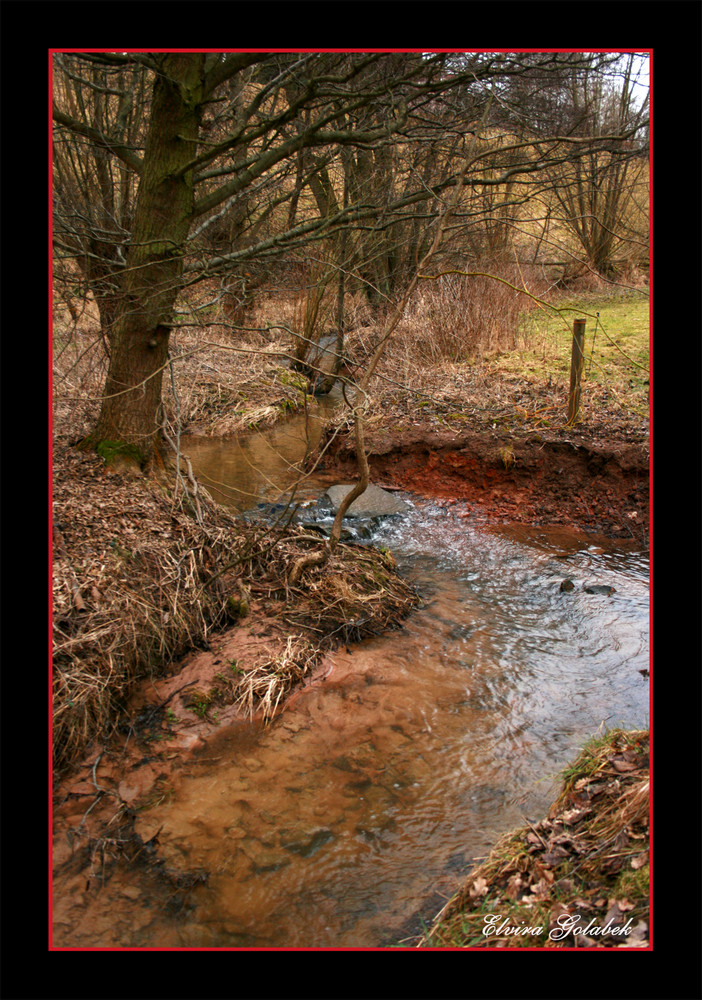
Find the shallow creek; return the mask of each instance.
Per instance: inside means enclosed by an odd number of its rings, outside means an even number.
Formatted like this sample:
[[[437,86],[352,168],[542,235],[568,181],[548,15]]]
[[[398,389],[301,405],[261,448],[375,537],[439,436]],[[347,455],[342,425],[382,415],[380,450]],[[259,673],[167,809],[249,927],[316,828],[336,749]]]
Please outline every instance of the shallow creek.
[[[458,887],[471,860],[486,854],[502,832],[543,816],[557,792],[557,773],[601,724],[643,727],[648,724],[648,682],[640,672],[648,667],[648,565],[646,553],[625,551],[564,529],[491,527],[473,521],[462,505],[445,505],[402,493],[412,509],[405,515],[384,521],[372,540],[393,550],[400,567],[418,586],[425,603],[396,631],[333,653],[328,679],[296,693],[280,716],[267,729],[253,723],[222,731],[182,766],[180,780],[167,800],[140,813],[137,826],[146,838],[159,828],[159,851],[169,866],[208,871],[209,882],[190,891],[187,907],[171,914],[155,901],[134,872],[109,881],[92,900],[90,926],[68,915],[57,930],[57,944],[150,947],[380,947],[412,940]],[[589,582],[615,587],[611,596],[583,592]],[[565,577],[576,583],[573,592],[559,591]],[[189,449],[198,473],[198,448]]]
[[[276,501],[300,479],[300,468],[305,458],[319,443],[326,415],[340,405],[340,396],[336,390],[326,396],[320,398],[308,412],[299,413],[267,430],[254,432],[238,437],[211,438],[185,435],[182,440],[183,451],[190,455],[198,478],[216,501],[237,511],[244,511],[255,506],[258,501]],[[296,492],[296,498],[318,494],[321,480],[311,477],[303,480]]]

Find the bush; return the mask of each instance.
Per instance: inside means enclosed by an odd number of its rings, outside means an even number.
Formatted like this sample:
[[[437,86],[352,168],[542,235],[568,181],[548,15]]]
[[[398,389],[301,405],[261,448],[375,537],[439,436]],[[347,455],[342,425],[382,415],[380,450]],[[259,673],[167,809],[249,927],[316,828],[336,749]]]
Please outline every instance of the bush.
[[[402,341],[409,356],[416,360],[428,363],[443,361],[475,361],[488,354],[517,348],[520,314],[530,307],[531,300],[517,289],[524,287],[524,274],[516,267],[502,266],[496,268],[478,264],[466,266],[465,271],[486,271],[485,275],[471,277],[460,274],[447,274],[432,282],[424,282],[405,313],[398,339]],[[540,289],[534,287],[534,281],[527,281],[527,289],[533,294],[539,294]],[[508,281],[514,288],[503,282]]]

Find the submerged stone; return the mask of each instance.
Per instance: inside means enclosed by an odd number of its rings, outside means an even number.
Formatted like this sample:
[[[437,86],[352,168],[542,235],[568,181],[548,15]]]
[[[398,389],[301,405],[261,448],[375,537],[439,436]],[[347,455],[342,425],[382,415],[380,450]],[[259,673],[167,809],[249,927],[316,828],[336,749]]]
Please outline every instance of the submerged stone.
[[[323,828],[313,832],[310,836],[303,839],[285,842],[281,839],[281,846],[286,850],[299,855],[304,858],[311,857],[322,847],[335,839],[335,834],[329,829]]]
[[[571,592],[574,588],[574,582],[570,579],[566,579],[561,582],[559,590],[562,592]]]
[[[410,508],[407,504],[387,491],[373,484],[369,484],[363,494],[354,500],[347,512],[347,516],[360,517],[378,517],[402,513]],[[331,502],[335,513],[337,511],[346,495],[353,489],[353,485],[336,485],[329,488],[325,494]]]
[[[610,596],[615,592],[615,588],[611,586],[607,585],[591,584],[593,585],[588,585],[583,588],[586,593]]]

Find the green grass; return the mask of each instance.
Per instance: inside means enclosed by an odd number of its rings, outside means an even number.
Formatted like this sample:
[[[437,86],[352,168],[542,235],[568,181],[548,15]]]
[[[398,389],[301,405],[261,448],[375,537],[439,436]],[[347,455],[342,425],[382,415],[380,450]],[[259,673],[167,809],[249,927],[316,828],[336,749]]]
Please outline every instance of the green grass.
[[[649,298],[639,294],[616,296],[591,294],[569,299],[563,298],[554,303],[561,312],[538,308],[522,316],[523,348],[494,359],[491,364],[501,371],[561,380],[569,378],[572,343],[573,320],[577,318],[586,318],[585,345],[585,376],[587,380],[610,386],[617,391],[633,390],[643,392],[649,377]]]

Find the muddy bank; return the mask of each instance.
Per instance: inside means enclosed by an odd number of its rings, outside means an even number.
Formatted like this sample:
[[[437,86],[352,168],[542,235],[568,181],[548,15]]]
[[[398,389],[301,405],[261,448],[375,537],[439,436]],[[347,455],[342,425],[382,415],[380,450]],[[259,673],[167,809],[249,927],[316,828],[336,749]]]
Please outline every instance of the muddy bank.
[[[266,529],[262,537],[211,506],[207,525],[178,523],[166,498],[157,504],[147,483],[110,477],[108,492],[124,513],[128,508],[121,490],[129,490],[132,510],[149,515],[140,526],[123,514],[122,532],[130,526],[134,552],[148,555],[148,574],[132,557],[123,573],[93,599],[101,601],[100,618],[87,602],[95,575],[113,547],[104,531],[107,498],[97,489],[81,492],[81,523],[74,533],[67,517],[69,490],[60,491],[64,510],[56,599],[61,615],[55,668],[54,739],[57,769],[53,786],[54,944],[61,948],[82,932],[91,943],[111,930],[109,916],[94,924],[93,898],[109,881],[122,901],[158,900],[156,908],[175,914],[188,907],[192,892],[207,880],[207,871],[166,863],[159,849],[158,828],[144,827],[140,815],[176,794],[184,764],[194,752],[205,751],[218,732],[259,727],[302,692],[318,688],[329,669],[324,652],[393,627],[419,600],[412,587],[397,574],[392,557],[365,547],[341,545],[326,563],[309,571],[300,587],[288,584],[287,570],[318,538],[294,528]],[[236,615],[219,615],[203,623],[189,618],[190,651],[178,657],[135,645],[122,652],[123,634],[134,624],[143,639],[145,623],[133,617],[133,605],[125,597],[138,591],[165,623],[169,608],[190,588],[194,607],[203,607],[202,586],[233,561],[216,543],[220,530],[223,538],[245,539],[255,560],[236,564],[237,574],[218,601],[227,607],[233,584],[237,599]],[[164,533],[175,526],[188,529],[186,552],[194,558],[191,580],[167,577],[169,547],[160,552],[143,529]],[[83,654],[70,661],[63,652],[66,648]],[[82,468],[90,475],[99,474],[94,462]],[[80,702],[66,694],[74,689],[83,693]],[[86,927],[77,929],[77,913]],[[200,556],[210,561],[200,568]]]
[[[649,471],[648,450],[642,443],[622,441],[605,442],[584,437],[576,432],[570,437],[548,438],[537,433],[523,437],[474,432],[430,431],[420,428],[395,430],[383,427],[368,432],[366,440],[371,479],[430,497],[467,501],[478,514],[504,522],[569,525],[606,534],[613,538],[632,539],[645,546],[648,540]],[[352,438],[347,434],[330,441],[319,468],[353,480],[357,472]]]
[[[275,618],[283,624],[282,654],[270,655],[265,643],[258,642],[261,674],[275,677],[280,688],[292,688],[312,664],[314,650],[390,627],[413,605],[414,594],[396,572],[391,557],[364,547],[339,546],[329,558],[293,584],[289,575],[299,560],[324,544],[320,537],[292,524],[258,525],[239,520],[202,493],[193,499],[144,477],[109,470],[97,456],[62,448],[55,453],[53,595],[53,762],[60,772],[77,760],[93,739],[108,736],[139,679],[169,675],[188,651],[207,649],[214,637],[244,621],[248,627],[258,618]],[[205,715],[211,700],[240,702],[249,715],[272,696],[265,679],[243,669],[237,673],[228,672],[216,693],[202,692],[200,711]],[[283,655],[289,638],[295,645],[294,656]]]
[[[204,649],[194,649],[166,671],[135,682],[121,713],[112,718],[110,731],[102,732],[85,751],[83,759],[55,780],[53,802],[53,859],[56,876],[72,882],[71,872],[90,872],[110,872],[125,860],[142,874],[152,871],[158,885],[163,881],[154,830],[146,831],[138,822],[139,811],[168,799],[178,786],[183,761],[195,752],[203,750],[214,735],[232,725],[247,726],[265,720],[265,707],[256,702],[252,707],[240,698],[242,682],[247,676],[266,676],[266,664],[295,663],[297,691],[320,684],[328,667],[315,647],[301,634],[290,636],[284,604],[252,602],[249,621],[210,637]],[[164,891],[171,892],[171,880],[166,877]],[[64,904],[57,900],[57,915]]]

